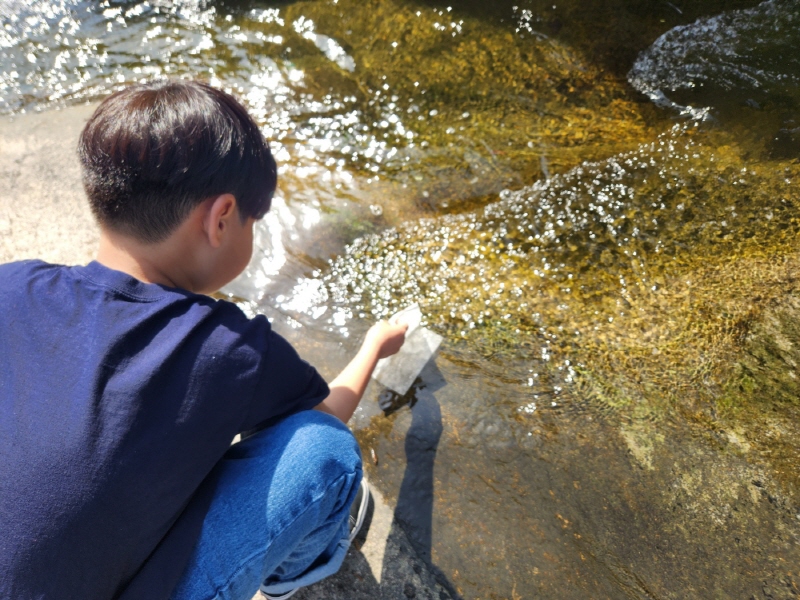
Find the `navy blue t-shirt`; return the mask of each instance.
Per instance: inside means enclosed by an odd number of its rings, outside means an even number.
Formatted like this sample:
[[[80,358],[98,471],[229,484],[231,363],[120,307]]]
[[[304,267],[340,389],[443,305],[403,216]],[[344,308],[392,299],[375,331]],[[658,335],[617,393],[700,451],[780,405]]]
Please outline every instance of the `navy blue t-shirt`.
[[[212,469],[227,449],[235,435],[316,405],[328,395],[328,385],[261,316],[249,320],[235,304],[159,285],[147,284],[95,262],[83,267],[54,266],[36,260],[0,265],[0,599],[76,598],[97,600],[115,598],[167,598],[186,564],[198,534],[213,487]]]

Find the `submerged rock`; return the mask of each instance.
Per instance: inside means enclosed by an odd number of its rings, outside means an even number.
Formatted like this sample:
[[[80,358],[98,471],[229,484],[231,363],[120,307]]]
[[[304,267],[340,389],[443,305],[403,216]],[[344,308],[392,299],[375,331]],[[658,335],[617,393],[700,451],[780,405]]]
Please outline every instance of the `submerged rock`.
[[[616,78],[610,77],[568,46],[529,26],[525,33],[515,32],[497,21],[396,0],[374,0],[368,3],[343,0],[334,3],[302,2],[287,7],[286,20],[301,24],[307,37],[322,34],[336,40],[353,58],[355,69],[337,74],[335,87],[324,74],[330,67],[313,46],[293,55],[321,89],[351,87],[368,128],[377,132],[377,139],[396,149],[380,163],[380,174],[406,183],[410,193],[423,194],[438,206],[498,191],[511,183],[516,185],[566,170],[576,164],[630,148],[650,132],[643,114],[650,114],[650,107],[634,100]]]
[[[800,507],[800,443],[800,370],[800,326],[800,287],[797,283],[800,270],[795,270],[779,294],[766,307],[750,326],[728,368],[729,376],[720,395],[715,400],[718,427],[725,430],[731,444],[756,462],[768,466],[769,471],[782,486],[782,491]]]
[[[795,49],[800,41],[800,5],[794,0],[768,0],[753,8],[727,11],[717,15],[702,18],[693,23],[673,28],[661,36],[637,58],[628,76],[632,85],[658,102],[666,101],[665,93],[683,102],[692,101],[714,106],[731,102],[747,102],[751,107],[759,108],[759,102],[797,102],[800,98],[800,64]]]

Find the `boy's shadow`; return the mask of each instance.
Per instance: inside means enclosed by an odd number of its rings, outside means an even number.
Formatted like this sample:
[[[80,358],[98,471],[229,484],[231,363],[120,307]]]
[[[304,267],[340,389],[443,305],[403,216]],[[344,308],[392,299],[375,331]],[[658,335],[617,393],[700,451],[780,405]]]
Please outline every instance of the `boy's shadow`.
[[[434,498],[434,467],[437,449],[443,430],[441,410],[435,392],[446,385],[445,379],[433,361],[429,361],[412,389],[413,395],[409,402],[412,415],[412,422],[405,439],[406,467],[400,489],[389,539],[387,545],[408,543],[416,556],[421,561],[439,585],[453,597],[458,597],[456,590],[441,570],[432,563],[432,529]],[[396,562],[384,556],[381,580],[382,586],[397,580]],[[411,590],[404,584],[404,592],[407,597]]]
[[[402,397],[387,391],[380,398],[380,405],[389,413],[408,403],[413,417],[405,439],[406,467],[383,554],[380,582],[376,580],[364,554],[359,551],[350,551],[340,572],[324,581],[298,593],[298,599],[321,599],[374,600],[378,599],[405,600],[411,598],[444,600],[461,597],[445,575],[432,561],[432,529],[434,498],[434,464],[439,441],[443,431],[441,411],[435,392],[447,384],[432,359],[425,367],[410,391]],[[373,524],[375,507],[373,502],[364,529]]]

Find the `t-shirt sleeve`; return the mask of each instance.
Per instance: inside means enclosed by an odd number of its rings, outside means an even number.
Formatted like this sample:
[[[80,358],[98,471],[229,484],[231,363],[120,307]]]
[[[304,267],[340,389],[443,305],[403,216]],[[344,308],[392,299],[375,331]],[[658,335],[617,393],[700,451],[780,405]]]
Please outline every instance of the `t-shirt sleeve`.
[[[255,390],[250,409],[243,424],[244,431],[266,426],[279,419],[304,410],[312,409],[329,395],[329,388],[326,382],[314,367],[300,357],[292,345],[268,326],[267,336],[261,363],[260,374]]]

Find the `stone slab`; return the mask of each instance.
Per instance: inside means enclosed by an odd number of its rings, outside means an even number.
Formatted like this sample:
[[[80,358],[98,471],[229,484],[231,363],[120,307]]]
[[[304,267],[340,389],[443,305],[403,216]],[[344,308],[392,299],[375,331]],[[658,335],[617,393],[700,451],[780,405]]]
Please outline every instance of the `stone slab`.
[[[93,258],[98,240],[98,234],[81,185],[77,149],[78,136],[85,122],[92,113],[94,106],[81,106],[68,109],[0,118],[0,251],[0,262],[32,258],[40,258],[49,262],[67,264],[84,264]]]

